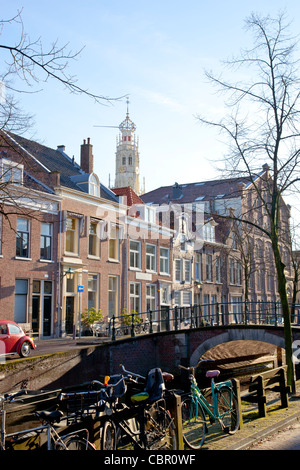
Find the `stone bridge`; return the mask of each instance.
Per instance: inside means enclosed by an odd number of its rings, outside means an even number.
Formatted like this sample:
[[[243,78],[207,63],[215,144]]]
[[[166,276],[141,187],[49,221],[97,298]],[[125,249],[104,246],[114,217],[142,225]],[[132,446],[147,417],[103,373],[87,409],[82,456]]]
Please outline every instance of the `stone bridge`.
[[[226,344],[241,340],[245,341],[245,348],[243,348],[243,355],[247,355],[247,346],[252,341],[267,343],[284,349],[284,333],[283,326],[241,325],[229,325],[227,326],[205,327],[200,328],[161,332],[154,334],[149,334],[103,343],[90,344],[80,349],[21,360],[9,361],[0,365],[0,392],[7,392],[23,386],[33,389],[52,389],[96,379],[100,376],[109,375],[120,373],[120,363],[124,364],[127,369],[144,375],[151,367],[159,367],[176,375],[179,373],[178,367],[180,363],[195,365],[205,352],[216,346],[223,344],[225,350]],[[300,343],[300,327],[292,327],[293,341]]]

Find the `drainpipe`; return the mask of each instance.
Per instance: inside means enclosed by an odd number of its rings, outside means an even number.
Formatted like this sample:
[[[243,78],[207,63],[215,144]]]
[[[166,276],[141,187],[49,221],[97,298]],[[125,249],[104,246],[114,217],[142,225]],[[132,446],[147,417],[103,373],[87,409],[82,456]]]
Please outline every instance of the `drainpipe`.
[[[58,297],[57,301],[58,307],[57,331],[56,336],[59,337],[61,336],[62,313],[61,296],[61,281],[62,283],[61,276],[61,244],[62,222],[62,203],[60,200],[60,218],[59,225],[58,256],[59,257],[58,264]]]

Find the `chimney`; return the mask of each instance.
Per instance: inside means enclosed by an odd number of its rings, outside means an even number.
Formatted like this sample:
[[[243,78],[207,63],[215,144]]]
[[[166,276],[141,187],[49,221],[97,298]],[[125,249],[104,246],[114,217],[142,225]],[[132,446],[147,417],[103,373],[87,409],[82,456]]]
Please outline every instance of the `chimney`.
[[[176,182],[172,188],[172,198],[173,200],[180,199],[182,195],[182,189],[180,185]]]
[[[90,138],[87,138],[87,144],[85,138],[81,147],[81,158],[80,165],[82,170],[86,173],[92,173],[93,171],[93,161],[92,146],[90,143]]]
[[[58,146],[57,147],[57,151],[61,152],[62,153],[66,152],[65,151],[65,146],[64,145],[60,145]]]

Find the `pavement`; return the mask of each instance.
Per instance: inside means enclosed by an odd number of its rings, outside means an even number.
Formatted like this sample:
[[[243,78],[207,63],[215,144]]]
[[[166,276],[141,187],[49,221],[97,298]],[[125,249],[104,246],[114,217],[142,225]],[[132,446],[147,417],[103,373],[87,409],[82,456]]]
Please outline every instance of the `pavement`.
[[[296,422],[300,422],[300,379],[296,383],[296,389],[295,393],[289,395],[289,406],[286,408],[281,408],[280,396],[279,393],[267,392],[267,416],[263,418],[259,418],[257,405],[246,403],[242,401],[242,408],[243,426],[233,435],[229,435],[222,432],[218,424],[208,425],[208,432],[202,450],[245,450],[249,448],[254,444],[262,439],[275,433],[287,427]],[[72,339],[73,338],[66,338],[43,340],[37,340],[38,347],[36,351],[38,355],[49,349],[53,352],[60,350],[91,346],[92,344],[101,343],[104,339],[89,337]]]
[[[208,426],[208,432],[202,450],[246,450],[262,439],[275,433],[283,429],[300,420],[300,379],[296,383],[296,390],[295,394],[289,396],[289,406],[286,408],[280,408],[281,403],[279,393],[267,392],[267,416],[263,418],[258,417],[258,408],[253,404],[247,404],[242,401],[242,408],[243,424],[242,428],[233,435],[224,434],[220,429],[219,425]]]

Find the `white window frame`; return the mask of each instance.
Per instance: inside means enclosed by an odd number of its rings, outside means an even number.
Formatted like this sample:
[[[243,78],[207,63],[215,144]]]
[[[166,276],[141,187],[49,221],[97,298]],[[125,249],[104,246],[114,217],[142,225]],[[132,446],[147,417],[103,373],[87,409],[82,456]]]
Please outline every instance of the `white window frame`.
[[[109,250],[108,254],[109,260],[115,261],[119,261],[120,257],[120,248],[119,244],[120,236],[120,227],[118,224],[112,223],[110,225],[110,230],[108,244],[108,250]],[[113,254],[111,250],[111,248],[113,250]]]
[[[28,245],[27,250],[27,256],[22,256],[22,253],[18,254],[16,252],[16,257],[19,258],[30,259],[30,254],[31,234],[31,224],[29,220],[23,217],[17,217],[17,231],[16,235],[17,239],[21,239],[22,246],[23,246],[23,235],[27,234],[26,235],[28,236],[27,245]],[[26,221],[27,228],[23,230],[18,229],[18,221]],[[18,235],[20,234],[24,234],[22,235]],[[17,245],[17,241],[16,239],[16,243]],[[22,250],[23,252],[23,247]]]
[[[65,243],[65,252],[68,253],[77,254],[78,256],[79,248],[79,219],[75,217],[69,216],[67,216],[66,222]],[[73,245],[74,250],[68,248],[72,248],[72,246],[68,246],[69,243]],[[72,227],[70,227],[69,221],[72,221]],[[72,237],[73,241],[72,240],[68,240],[68,237]],[[74,228],[73,225],[73,221],[74,223]]]
[[[99,310],[99,284],[100,286],[99,278],[99,274],[97,273],[88,273],[88,308],[92,308],[91,307],[95,308],[95,310]],[[91,292],[94,297],[93,301],[90,301],[90,294]]]
[[[152,316],[152,320],[156,320],[157,318],[157,304],[156,285],[154,284],[146,284],[146,307],[148,312],[149,308],[153,313]]]
[[[164,247],[160,247],[160,274],[170,275],[170,252],[169,248]]]
[[[113,315],[117,316],[118,314],[118,305],[119,298],[118,300],[119,284],[119,278],[118,276],[110,275],[112,276],[108,276],[108,318],[112,318]]]
[[[101,235],[100,237],[101,224],[103,224],[103,222],[92,219],[90,219],[89,223],[89,227],[88,248],[88,256],[91,257],[96,258],[100,258],[101,254]],[[95,232],[91,232],[91,227],[93,226],[97,227],[96,228]],[[93,250],[90,250],[90,245],[92,239]]]
[[[182,280],[182,260],[180,259],[175,259],[174,262],[174,272],[175,282],[176,282],[180,283]]]
[[[130,312],[142,313],[141,312],[141,283],[139,282],[130,282],[129,285],[129,292],[130,308]]]
[[[141,269],[141,242],[134,240],[129,240],[129,263],[130,269],[139,270]]]
[[[202,281],[202,254],[200,253],[195,253],[195,279],[200,282]]]
[[[185,282],[187,283],[191,283],[192,275],[192,265],[191,260],[184,260],[185,278]]]
[[[53,223],[41,222],[41,227],[40,246],[40,259],[46,261],[51,261],[53,258]],[[45,241],[45,239],[50,239],[50,258],[46,257],[42,257],[41,249],[45,247],[42,247],[42,240]],[[43,226],[48,226],[49,228],[50,229],[48,234],[42,233],[42,230]]]
[[[211,282],[213,281],[212,276],[212,270],[213,256],[210,254],[206,254],[206,280],[207,282]]]
[[[156,264],[156,245],[150,244],[146,244],[146,271],[155,272],[156,272],[157,269]],[[153,252],[149,252],[148,249],[149,248],[153,249]],[[148,266],[149,264],[149,268]]]
[[[3,158],[1,162],[1,180],[6,183],[21,184],[23,184],[24,165],[17,163],[7,159]]]

